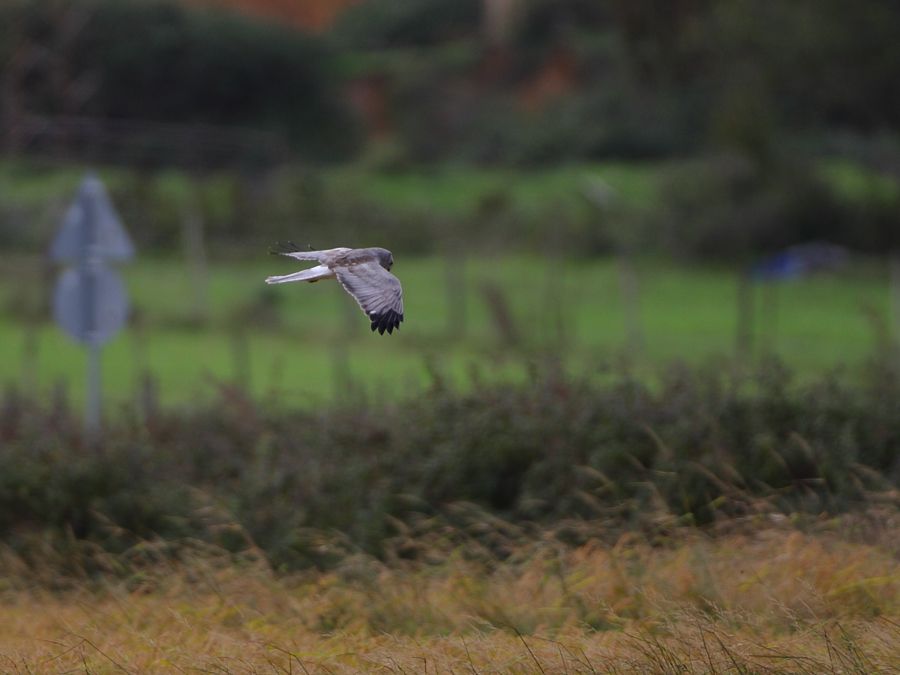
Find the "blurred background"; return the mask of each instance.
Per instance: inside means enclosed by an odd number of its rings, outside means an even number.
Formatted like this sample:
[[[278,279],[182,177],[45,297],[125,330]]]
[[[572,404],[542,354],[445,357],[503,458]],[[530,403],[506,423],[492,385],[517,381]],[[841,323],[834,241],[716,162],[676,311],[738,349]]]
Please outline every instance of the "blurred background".
[[[125,405],[188,402],[231,385],[293,403],[321,402],[350,391],[382,395],[419,389],[439,379],[470,386],[474,369],[481,377],[522,379],[534,359],[558,361],[565,369],[603,374],[612,362],[651,376],[670,362],[752,364],[774,355],[803,375],[865,363],[895,352],[900,322],[900,43],[900,6],[889,0],[666,0],[7,0],[0,8],[0,343],[0,382],[27,395],[77,400],[83,396],[83,351],[54,325],[49,307],[60,268],[46,254],[87,170],[97,171],[137,249],[136,259],[119,267],[132,301],[127,329],[103,350],[106,399]],[[380,245],[393,250],[406,294],[407,320],[398,336],[373,337],[354,303],[334,284],[267,288],[261,280],[297,266],[266,251],[284,239],[316,247]]]
[[[809,615],[809,594],[828,607],[815,617],[896,615],[900,451],[900,2],[891,0],[2,0],[0,15],[0,589],[58,587],[116,575],[142,593],[144,573],[165,574],[164,562],[225,551],[277,571],[341,569],[340,583],[368,585],[395,619],[368,619],[371,632],[447,630],[441,610],[424,619],[397,609],[365,555],[401,568],[409,561],[538,562],[547,587],[555,587],[560,552],[590,542],[643,541],[653,552],[700,524],[733,533],[808,526],[883,550],[884,568],[850,584],[867,553],[827,556],[811,547],[784,570],[799,590],[793,605],[779,585],[756,591],[796,539],[757,550],[760,574],[729,561],[720,576],[792,617],[771,622],[796,635],[829,635],[794,622]],[[263,279],[303,266],[268,251],[286,240],[314,248],[380,246],[393,250],[407,317],[398,334],[379,336],[337,282],[267,286]],[[559,625],[617,629],[646,618],[644,592],[623,581],[629,600],[571,595],[563,579]],[[703,556],[690,553],[691,571],[659,587],[680,588],[699,616],[725,606]],[[103,294],[103,348],[87,350],[58,326],[78,334],[90,289]],[[338,601],[309,615],[316,632],[363,625]],[[100,233],[104,272],[77,273],[87,221]],[[98,420],[87,363],[102,362],[103,426]],[[491,607],[460,613],[462,626],[480,611],[487,626],[507,625]],[[541,605],[520,632],[546,625]],[[535,593],[505,599],[525,611]],[[828,577],[808,561],[834,560]],[[859,514],[838,524],[823,514]]]

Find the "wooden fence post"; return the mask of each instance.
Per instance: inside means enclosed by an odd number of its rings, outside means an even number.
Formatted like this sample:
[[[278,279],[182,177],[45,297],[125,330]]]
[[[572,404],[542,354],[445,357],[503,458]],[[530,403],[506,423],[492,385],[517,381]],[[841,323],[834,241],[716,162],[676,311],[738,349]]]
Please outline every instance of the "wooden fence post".
[[[890,297],[891,329],[895,346],[900,350],[900,252],[894,251],[890,258],[890,271],[889,275],[890,281]]]
[[[640,291],[638,279],[632,259],[629,254],[620,254],[617,258],[626,342],[626,351],[633,356],[639,356],[644,352],[645,344],[645,337],[640,316]]]
[[[749,363],[753,357],[754,338],[755,332],[754,320],[755,316],[754,309],[754,286],[748,270],[742,268],[738,273],[737,284],[737,308],[735,345],[736,351],[736,357],[740,363]]]
[[[446,276],[445,280],[447,311],[447,324],[446,331],[448,337],[454,340],[464,339],[467,331],[466,262],[464,255],[460,254],[455,255],[445,254],[445,266]]]
[[[191,321],[197,324],[204,324],[208,318],[208,287],[209,277],[207,253],[205,243],[203,211],[199,178],[193,177],[190,181],[190,191],[182,210],[182,226],[183,248],[188,269],[191,289]]]

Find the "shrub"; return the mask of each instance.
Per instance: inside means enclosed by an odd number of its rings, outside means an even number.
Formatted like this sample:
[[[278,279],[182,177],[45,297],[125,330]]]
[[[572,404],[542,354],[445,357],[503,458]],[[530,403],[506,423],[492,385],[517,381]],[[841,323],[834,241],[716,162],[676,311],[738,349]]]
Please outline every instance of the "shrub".
[[[657,241],[660,248],[686,257],[707,258],[745,258],[783,248],[796,243],[819,240],[850,246],[861,244],[846,210],[828,185],[817,176],[809,166],[796,162],[759,163],[737,155],[723,155],[680,166],[662,180],[660,199],[662,207],[654,215],[652,230],[661,235]]]
[[[865,498],[868,490],[895,487],[900,479],[900,384],[896,375],[875,374],[856,386],[828,376],[814,383],[798,384],[778,365],[745,380],[710,371],[674,369],[653,388],[624,376],[599,382],[538,370],[530,381],[519,385],[480,384],[464,394],[437,385],[429,393],[395,404],[347,403],[316,411],[278,410],[225,390],[217,406],[161,414],[142,424],[124,418],[111,424],[99,445],[81,438],[75,419],[8,395],[0,415],[0,538],[25,556],[42,537],[61,546],[73,536],[119,552],[150,536],[175,541],[189,536],[230,546],[245,546],[248,537],[278,565],[289,567],[328,563],[328,555],[318,550],[319,533],[338,532],[355,546],[377,553],[398,524],[444,513],[454,504],[473,503],[480,511],[522,523],[603,517],[624,523],[644,522],[665,513],[703,524],[724,515],[747,515],[763,510],[837,512]]]

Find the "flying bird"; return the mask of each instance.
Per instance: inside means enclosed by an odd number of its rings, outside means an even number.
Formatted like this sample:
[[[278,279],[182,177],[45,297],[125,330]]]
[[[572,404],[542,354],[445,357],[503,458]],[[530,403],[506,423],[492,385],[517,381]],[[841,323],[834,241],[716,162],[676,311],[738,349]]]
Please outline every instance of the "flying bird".
[[[386,330],[390,335],[404,319],[402,291],[400,281],[389,271],[394,263],[392,253],[388,250],[376,247],[354,249],[341,247],[323,250],[298,251],[294,250],[275,250],[271,252],[301,260],[316,261],[316,266],[291,274],[267,277],[266,284],[277,284],[299,281],[316,282],[322,279],[337,279],[342,286],[357,302],[371,322],[371,330],[383,335]],[[290,248],[297,248],[289,242]]]

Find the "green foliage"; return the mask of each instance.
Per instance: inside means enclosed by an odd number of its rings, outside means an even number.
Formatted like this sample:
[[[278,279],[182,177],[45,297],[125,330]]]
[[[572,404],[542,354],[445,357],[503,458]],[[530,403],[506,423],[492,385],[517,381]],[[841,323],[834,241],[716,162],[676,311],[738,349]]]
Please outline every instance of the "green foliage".
[[[358,139],[352,120],[338,96],[332,72],[334,58],[321,40],[272,23],[254,21],[221,11],[195,9],[174,0],[85,0],[70,7],[48,0],[34,0],[20,5],[17,12],[7,9],[10,28],[0,39],[34,51],[43,42],[49,43],[52,56],[35,62],[34,77],[25,80],[23,107],[31,114],[90,115],[106,119],[166,122],[191,125],[219,125],[263,129],[288,140],[292,148],[309,157],[332,158],[347,156]],[[167,157],[149,155],[143,160],[165,164]],[[76,84],[83,95],[75,96]]]
[[[858,387],[829,377],[803,385],[777,364],[746,380],[706,371],[674,370],[653,388],[622,375],[599,384],[539,368],[522,385],[482,385],[466,394],[436,384],[430,393],[393,404],[356,402],[308,412],[279,412],[228,389],[214,405],[153,415],[144,425],[132,420],[113,424],[98,445],[84,441],[70,416],[8,395],[0,412],[0,537],[28,558],[35,533],[42,532],[59,546],[71,535],[118,552],[140,539],[193,537],[242,548],[247,542],[233,540],[236,525],[280,567],[329,564],[314,532],[340,531],[355,545],[376,553],[400,522],[443,513],[454,503],[467,502],[511,520],[548,522],[613,514],[621,522],[643,522],[647,513],[664,512],[703,523],[724,515],[750,514],[760,508],[836,512],[853,504],[869,490],[897,486],[899,475],[900,418],[895,414],[900,398],[896,373],[875,373]]]
[[[398,253],[432,254],[463,245],[468,249],[502,246],[520,251],[545,251],[582,257],[630,248],[649,254],[721,261],[752,258],[772,249],[814,239],[829,240],[860,251],[883,252],[898,246],[896,222],[900,211],[900,183],[895,177],[850,160],[749,159],[738,152],[677,161],[580,163],[526,169],[443,166],[424,171],[405,166],[372,169],[360,165],[323,169],[288,166],[277,172],[249,175],[221,172],[199,176],[172,170],[163,172],[111,169],[102,172],[116,205],[141,251],[170,254],[181,249],[186,213],[200,216],[210,248],[266,249],[275,241],[287,239],[324,246],[334,242],[372,242],[373,233]],[[0,244],[9,249],[32,250],[44,246],[56,230],[60,210],[73,196],[81,176],[76,170],[10,161],[0,165]],[[561,130],[574,137],[580,127],[566,122],[562,108],[557,123],[516,146],[533,160],[556,145],[551,137]],[[584,143],[628,144],[640,137],[597,128]],[[506,139],[519,133],[509,124],[502,131]],[[489,151],[472,145],[460,152]],[[515,142],[502,152],[514,152]]]
[[[412,162],[465,161],[536,164],[571,159],[656,157],[725,149],[764,159],[800,129],[823,139],[838,129],[867,134],[900,130],[900,50],[893,29],[900,21],[900,8],[890,0],[797,0],[744,0],[598,3],[585,0],[526,0],[510,16],[506,41],[485,43],[482,3],[477,0],[377,0],[348,7],[329,36],[315,37],[226,13],[194,9],[173,0],[84,0],[71,6],[50,0],[17,0],[0,6],[0,61],[18,101],[8,112],[99,116],[105,118],[251,127],[289,138],[291,148],[309,158],[347,158],[361,149],[361,133],[340,95],[341,80],[363,75],[376,78],[399,157]],[[128,138],[141,153],[130,161],[161,161],[155,137]],[[548,72],[553,81],[556,56],[569,67],[549,92],[530,97]],[[261,154],[252,139],[240,148],[245,155]]]
[[[523,0],[513,21],[515,32],[513,38],[517,47],[521,49],[549,48],[562,40],[569,38],[580,29],[587,27],[598,29],[611,25],[615,17],[616,11],[609,3],[599,3],[592,0]]]
[[[468,127],[460,130],[459,138],[440,139],[447,146],[444,151],[478,163],[506,162],[525,167],[547,166],[554,162],[582,162],[600,159],[637,161],[675,156],[690,148],[692,144],[684,139],[698,132],[689,99],[677,99],[669,93],[645,89],[634,89],[611,82],[609,88],[590,90],[551,101],[537,111],[525,113],[500,101],[473,116]],[[409,139],[414,147],[421,147],[413,139]]]
[[[885,86],[900,75],[900,49],[893,28],[900,20],[900,6],[889,0],[866,0],[856,3],[846,3],[839,0],[808,0],[786,3],[775,0],[732,0],[713,4],[704,34],[717,57],[713,77],[724,84],[737,66],[753,66],[773,99],[769,102],[779,118],[789,126],[826,126],[876,130],[885,126],[896,128],[900,122],[900,100],[895,87]]]
[[[663,202],[669,206],[660,211],[659,229],[667,234],[668,242],[665,246],[686,255],[704,256],[719,255],[734,257],[756,252],[777,250],[793,243],[812,240],[832,241],[849,232],[841,232],[841,213],[836,202],[823,183],[803,171],[779,171],[773,174],[771,167],[758,165],[735,156],[725,156],[689,167],[685,170],[673,171],[662,184]]]
[[[474,2],[365,2],[348,11],[335,34],[360,52],[357,61],[368,61],[386,85],[394,130],[407,157],[419,162],[455,160],[501,163],[544,163],[570,159],[636,158],[726,149],[763,159],[799,129],[822,136],[837,128],[865,134],[900,129],[900,97],[894,84],[900,77],[900,48],[892,30],[900,21],[900,8],[889,0],[849,3],[838,0],[745,0],[599,3],[580,0],[529,0],[519,3],[510,19],[506,43],[486,46]],[[522,104],[532,87],[560,54],[573,66],[558,90],[531,104]],[[478,44],[472,61],[448,72],[442,52],[448,44]]]
[[[380,0],[376,2],[364,2],[351,7],[340,16],[333,33],[339,42],[355,48],[367,49],[403,46],[426,46],[478,31],[481,5],[480,0]]]
[[[738,155],[724,155],[682,165],[668,172],[660,182],[660,209],[652,215],[649,230],[657,236],[662,249],[690,257],[747,258],[802,242],[827,241],[859,251],[882,252],[896,247],[896,219],[900,211],[900,195],[893,180],[839,163],[824,164],[821,171],[802,161],[755,162]]]

